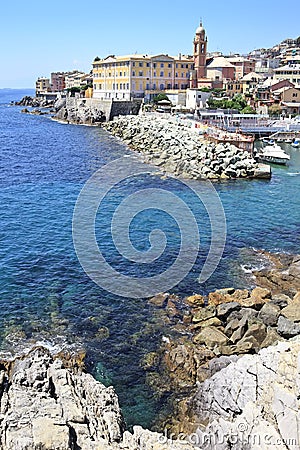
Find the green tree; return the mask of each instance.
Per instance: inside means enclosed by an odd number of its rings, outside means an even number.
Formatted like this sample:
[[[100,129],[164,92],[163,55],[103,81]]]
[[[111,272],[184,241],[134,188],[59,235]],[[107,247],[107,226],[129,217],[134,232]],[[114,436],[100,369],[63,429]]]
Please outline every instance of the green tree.
[[[159,101],[166,100],[170,102],[171,103],[167,95],[163,93],[160,93],[153,98],[153,103],[158,103]]]
[[[244,109],[241,110],[241,114],[256,114],[256,112],[251,106],[247,105]]]
[[[279,104],[274,104],[269,107],[268,112],[270,116],[278,116],[282,113],[282,109]]]

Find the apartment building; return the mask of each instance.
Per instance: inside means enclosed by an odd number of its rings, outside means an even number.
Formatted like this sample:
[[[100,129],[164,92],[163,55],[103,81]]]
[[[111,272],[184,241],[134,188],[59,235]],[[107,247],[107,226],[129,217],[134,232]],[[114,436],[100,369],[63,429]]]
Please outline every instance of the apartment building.
[[[255,61],[256,60],[247,58],[240,56],[233,56],[235,57],[230,57],[226,58],[235,68],[235,80],[239,80],[248,74],[255,71]]]
[[[291,83],[300,85],[300,64],[292,64],[290,65],[286,65],[278,68],[274,70],[274,79],[279,81],[282,80],[289,80]]]
[[[51,75],[51,88],[52,92],[62,92],[65,88],[65,80],[66,72],[52,72]]]
[[[49,78],[43,77],[39,77],[36,81],[36,96],[40,95],[38,94],[43,94],[51,91],[50,80]]]
[[[68,89],[76,87],[80,87],[82,81],[85,77],[87,75],[83,72],[75,71],[71,72],[69,72],[65,74],[65,88]]]
[[[163,54],[151,56],[149,55],[138,55],[133,55],[119,56],[111,55],[103,59],[95,58],[93,65],[93,97],[103,99],[118,99],[129,100],[133,98],[144,98],[147,92],[154,93],[172,89],[179,90],[188,89],[190,74],[194,66],[194,62],[193,57],[182,56],[174,57]]]

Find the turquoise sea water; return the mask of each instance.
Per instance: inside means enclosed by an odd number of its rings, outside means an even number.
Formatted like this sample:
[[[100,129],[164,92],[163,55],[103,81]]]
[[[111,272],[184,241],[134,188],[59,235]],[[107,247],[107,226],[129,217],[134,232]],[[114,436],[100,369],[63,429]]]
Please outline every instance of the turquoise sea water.
[[[72,218],[75,202],[84,184],[94,172],[108,162],[131,152],[124,145],[99,128],[59,124],[46,117],[21,114],[21,107],[9,106],[10,101],[19,99],[26,94],[32,95],[33,91],[0,90],[0,206],[1,210],[0,239],[0,333],[3,349],[7,350],[16,343],[16,336],[47,340],[55,343],[58,337],[70,343],[75,341],[86,346],[88,367],[101,381],[115,385],[128,422],[149,426],[161,407],[144,383],[144,374],[139,364],[143,354],[155,348],[161,338],[161,331],[157,327],[147,300],[126,298],[108,293],[90,280],[78,262],[72,240]],[[227,230],[226,247],[219,267],[207,282],[200,286],[197,280],[210,239],[205,214],[199,210],[202,247],[194,269],[172,292],[184,295],[229,286],[243,287],[252,282],[242,268],[251,263],[247,249],[252,248],[298,253],[300,238],[300,151],[286,145],[291,161],[288,167],[274,166],[272,180],[244,180],[215,184],[226,214]],[[147,237],[153,227],[164,230],[168,238],[168,247],[156,266],[149,269],[156,272],[170,265],[175,257],[180,238],[174,221],[169,216],[156,212],[155,217],[146,213],[138,218],[131,231],[132,242],[139,250],[146,250],[149,245]],[[173,180],[164,180],[158,177],[147,176],[120,185],[112,195],[114,202],[132,192],[135,186],[167,189],[182,197],[193,206],[194,197]],[[123,273],[144,273],[146,268],[137,267],[119,258],[108,233],[111,214],[108,206],[100,219],[103,229],[99,231],[104,252]]]

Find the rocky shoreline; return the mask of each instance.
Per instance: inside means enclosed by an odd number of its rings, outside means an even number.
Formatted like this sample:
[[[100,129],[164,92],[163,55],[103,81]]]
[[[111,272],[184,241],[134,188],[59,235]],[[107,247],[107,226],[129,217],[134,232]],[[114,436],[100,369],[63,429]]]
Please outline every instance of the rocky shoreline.
[[[160,323],[165,325],[160,348],[145,355],[141,364],[146,373],[146,382],[156,396],[164,399],[166,394],[173,393],[173,412],[171,416],[158,418],[160,434],[138,426],[134,427],[132,432],[127,431],[114,388],[104,386],[84,371],[84,352],[51,351],[41,345],[12,358],[2,357],[0,364],[0,449],[5,450],[86,450],[111,449],[142,450],[146,449],[167,450],[200,448],[212,450],[256,448],[257,440],[283,443],[276,448],[296,449],[300,442],[299,427],[299,393],[300,377],[297,362],[300,357],[300,256],[277,255],[261,252],[269,260],[269,268],[255,273],[257,284],[274,283],[274,289],[260,286],[250,290],[229,288],[210,292],[206,297],[198,294],[183,298],[168,293],[160,294],[148,300],[158,328]],[[261,444],[259,448],[270,448]]]
[[[192,449],[189,445],[179,443],[171,446],[157,447],[164,437],[157,433],[153,433],[140,427],[134,427],[133,434],[125,430],[125,425],[116,394],[112,387],[107,388],[82,370],[81,364],[77,364],[75,359],[70,368],[70,359],[65,360],[61,355],[52,355],[50,351],[42,347],[37,347],[21,357],[16,358],[10,361],[2,360],[0,371],[0,405],[1,409],[0,430],[0,449],[5,450],[102,450],[110,449],[115,450],[136,450],[148,448],[182,449]]]
[[[100,126],[119,138],[133,150],[140,153],[144,162],[158,166],[163,173],[190,179],[228,180],[242,178],[271,178],[271,171],[270,166],[258,163],[248,152],[228,143],[214,143],[199,135],[199,130],[190,128],[189,121],[179,119],[172,115],[163,116],[151,113],[138,114],[139,106],[135,105],[133,115],[122,115],[109,121],[101,103],[94,103],[87,99],[59,99],[54,101],[38,98],[24,97],[21,101],[14,104],[25,107],[22,112],[38,115],[47,114],[42,108],[52,108],[49,112],[54,114],[52,119],[66,123]],[[28,106],[39,109],[28,110]]]
[[[199,388],[199,383],[205,383],[217,372],[247,355],[252,357],[262,351],[273,352],[272,348],[278,343],[300,338],[300,255],[274,254],[258,250],[257,256],[265,258],[268,268],[253,271],[257,287],[251,290],[230,288],[217,290],[204,296],[198,294],[182,299],[173,295],[161,294],[149,300],[153,306],[154,314],[159,317],[162,323],[169,323],[171,332],[164,338],[159,349],[146,355],[142,365],[147,372],[147,382],[161,399],[168,393],[173,392],[173,414],[160,420],[165,428],[175,435],[193,433],[196,425],[203,427],[203,421],[196,411],[195,404],[191,398]],[[297,391],[296,385],[292,388]]]
[[[137,116],[122,116],[101,126],[123,141],[132,149],[140,153],[144,161],[155,165],[168,174],[193,179],[225,180],[241,178],[270,178],[270,167],[259,165],[249,153],[229,143],[219,144],[209,141],[188,126],[187,121],[181,121],[171,116],[165,118],[151,113]]]
[[[37,97],[25,96],[19,101],[14,102],[15,107],[16,106],[21,106],[37,108],[52,108],[54,105],[56,100],[48,100],[42,97]]]

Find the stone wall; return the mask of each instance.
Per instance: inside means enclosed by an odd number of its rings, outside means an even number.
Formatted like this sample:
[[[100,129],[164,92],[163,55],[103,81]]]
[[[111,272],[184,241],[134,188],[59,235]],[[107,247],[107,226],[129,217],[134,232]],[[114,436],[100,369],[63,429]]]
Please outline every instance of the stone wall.
[[[139,113],[141,106],[141,100],[127,101],[105,100],[90,98],[67,97],[65,103],[62,105],[58,102],[56,117],[57,119],[72,123],[83,124],[96,124],[111,120],[115,117],[121,115],[135,115]]]

